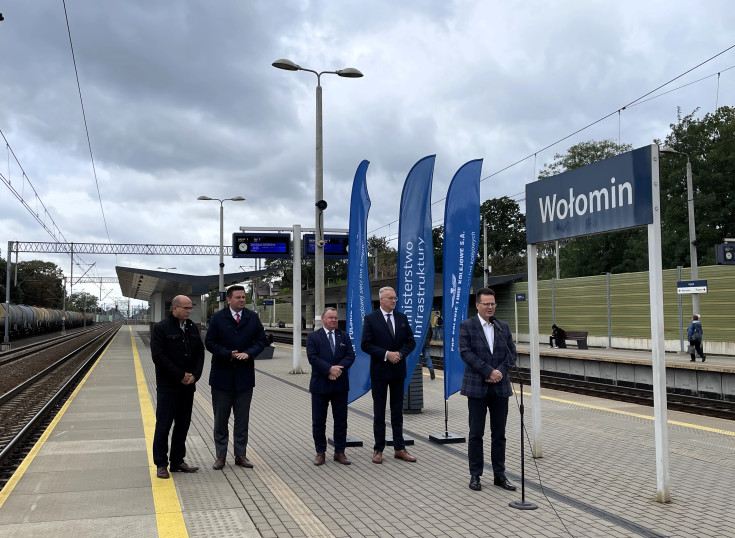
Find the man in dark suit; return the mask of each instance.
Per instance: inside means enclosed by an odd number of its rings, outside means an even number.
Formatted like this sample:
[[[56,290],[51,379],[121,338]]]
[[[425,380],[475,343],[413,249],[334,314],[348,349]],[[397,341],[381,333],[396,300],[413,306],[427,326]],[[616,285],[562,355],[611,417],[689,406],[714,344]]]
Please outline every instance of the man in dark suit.
[[[204,347],[198,327],[188,318],[193,307],[192,302],[186,295],[175,296],[172,302],[172,311],[166,318],[155,325],[152,330],[150,343],[152,359],[155,365],[157,402],[156,409],[156,422],[152,449],[154,462],[157,467],[157,477],[163,479],[170,478],[166,463],[170,463],[171,472],[196,472],[198,467],[190,466],[184,461],[186,436],[190,425],[196,381],[202,376],[204,360]],[[170,460],[168,456],[168,439],[172,425]]]
[[[212,359],[209,382],[211,389],[214,417],[214,437],[216,457],[213,467],[217,471],[225,466],[229,435],[228,423],[231,411],[234,411],[234,451],[236,464],[248,468],[254,467],[246,456],[248,433],[249,413],[255,380],[253,359],[269,345],[262,323],[255,313],[245,308],[246,296],[243,286],[231,286],[227,291],[228,306],[217,312],[212,316],[205,340],[207,350],[211,351]]]
[[[386,442],[385,438],[386,426],[385,421],[386,401],[390,387],[390,406],[395,458],[415,463],[416,459],[406,451],[402,428],[403,422],[402,409],[405,379],[407,374],[405,360],[416,345],[410,324],[406,315],[395,310],[397,298],[396,293],[392,287],[384,287],[379,290],[380,308],[364,317],[361,349],[371,357],[370,371],[372,390],[374,418],[374,435],[375,439],[373,463],[382,464],[382,455]]]
[[[459,338],[460,355],[466,366],[461,391],[468,398],[469,426],[468,458],[471,478],[469,488],[477,491],[481,489],[480,478],[484,468],[483,441],[487,412],[490,412],[491,446],[491,458],[494,476],[494,484],[512,492],[517,488],[505,477],[505,432],[508,409],[508,399],[512,393],[508,372],[516,360],[516,350],[509,327],[505,322],[495,319],[496,300],[494,290],[482,287],[476,293],[476,304],[478,315],[461,323]]]
[[[345,454],[347,429],[349,378],[347,372],[355,360],[355,354],[349,335],[338,329],[338,311],[330,307],[325,309],[321,317],[323,328],[310,333],[307,338],[306,348],[308,360],[312,367],[310,386],[312,405],[312,430],[316,450],[315,465],[324,465],[327,444],[326,435],[326,421],[329,404],[331,401],[334,426],[334,460],[343,465],[351,465]]]

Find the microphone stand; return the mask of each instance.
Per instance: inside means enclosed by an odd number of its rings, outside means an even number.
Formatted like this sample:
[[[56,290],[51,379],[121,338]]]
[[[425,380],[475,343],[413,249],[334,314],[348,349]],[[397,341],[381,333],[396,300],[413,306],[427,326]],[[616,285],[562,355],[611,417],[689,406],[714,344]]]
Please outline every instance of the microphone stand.
[[[536,504],[525,501],[525,453],[524,449],[525,443],[524,432],[525,434],[524,419],[523,386],[522,376],[518,367],[514,364],[517,373],[519,378],[520,392],[520,405],[519,409],[520,413],[521,452],[521,487],[522,497],[520,501],[513,501],[509,503],[509,506],[520,510],[534,510],[538,508]]]

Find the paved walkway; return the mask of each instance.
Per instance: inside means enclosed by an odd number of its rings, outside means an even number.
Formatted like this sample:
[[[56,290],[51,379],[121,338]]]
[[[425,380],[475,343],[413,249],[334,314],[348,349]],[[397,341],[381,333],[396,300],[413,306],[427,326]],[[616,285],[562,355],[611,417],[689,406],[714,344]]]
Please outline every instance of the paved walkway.
[[[439,376],[433,382],[424,376],[424,412],[404,417],[405,431],[416,439],[409,451],[419,459],[414,465],[387,457],[383,465],[372,465],[372,404],[369,394],[350,406],[349,433],[363,440],[363,448],[347,448],[352,466],[341,466],[332,461],[330,451],[326,465],[314,467],[307,375],[291,375],[291,346],[278,345],[274,360],[257,361],[256,385],[251,413],[249,457],[255,464],[254,470],[227,465],[223,471],[213,471],[212,416],[208,384],[199,382],[188,446],[187,462],[203,467],[196,475],[174,474],[172,482],[154,479],[145,437],[146,405],[152,410],[151,402],[135,393],[133,342],[141,358],[141,393],[154,390],[154,372],[147,345],[134,331],[132,340],[125,327],[25,469],[21,469],[12,493],[0,492],[0,536],[180,536],[180,519],[188,536],[571,536],[732,536],[735,525],[735,425],[729,421],[669,412],[670,462],[672,503],[655,503],[656,479],[652,408],[543,390],[543,459],[526,461],[526,499],[540,506],[536,511],[520,511],[507,506],[522,495],[491,486],[491,470],[487,468],[482,492],[469,491],[466,444],[439,446],[428,441],[428,435],[444,431],[443,383]],[[508,477],[520,487],[519,416],[512,403],[508,424]],[[456,394],[449,399],[449,431],[467,435],[466,399]],[[161,481],[174,485],[178,506],[161,504]],[[75,432],[70,420],[86,422],[86,433]],[[99,441],[103,436],[117,441]]]

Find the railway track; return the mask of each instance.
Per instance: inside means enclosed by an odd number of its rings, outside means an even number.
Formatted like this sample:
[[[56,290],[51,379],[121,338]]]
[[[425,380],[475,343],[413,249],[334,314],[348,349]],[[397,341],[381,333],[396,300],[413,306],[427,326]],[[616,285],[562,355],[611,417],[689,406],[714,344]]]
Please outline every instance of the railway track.
[[[608,383],[594,382],[568,377],[562,377],[540,374],[541,387],[562,391],[588,395],[647,406],[653,406],[653,389],[618,385]],[[731,420],[735,420],[735,402],[667,392],[667,409]],[[527,369],[520,369],[524,386],[530,386],[530,375]],[[511,376],[512,381],[519,382],[518,372],[514,371]]]
[[[47,351],[48,358],[54,359],[38,371],[26,372],[21,380],[8,390],[0,390],[0,464],[0,487],[2,487],[17,465],[25,456],[47,425],[53,418],[84,375],[93,364],[120,328],[119,323],[89,336],[88,341],[82,344],[77,340],[69,342],[75,349],[62,351],[60,346],[54,346]],[[11,364],[6,364],[0,367],[0,378],[5,377],[4,373],[12,368],[16,369],[23,361],[19,359]]]
[[[632,387],[599,382],[592,382],[570,377],[561,377],[541,374],[541,386],[549,389],[595,396],[603,398],[649,406],[653,406],[653,391],[649,388]],[[673,410],[725,419],[735,420],[735,402],[694,396],[669,392],[667,396],[667,408]],[[292,344],[291,334],[286,334],[280,331],[265,331],[272,335],[274,342]],[[527,370],[521,369],[524,386],[530,386],[530,378]],[[437,369],[441,369],[443,363],[439,360],[435,360],[434,364]],[[518,373],[514,371],[511,377],[514,382],[518,382]],[[305,346],[305,334],[302,339],[302,346]]]

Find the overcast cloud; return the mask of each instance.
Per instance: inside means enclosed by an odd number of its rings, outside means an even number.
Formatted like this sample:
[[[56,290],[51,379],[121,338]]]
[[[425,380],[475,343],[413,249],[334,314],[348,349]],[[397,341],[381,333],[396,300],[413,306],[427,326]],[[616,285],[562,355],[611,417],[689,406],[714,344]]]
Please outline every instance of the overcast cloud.
[[[733,45],[734,11],[729,2],[534,1],[246,1],[127,0],[123,2],[66,1],[101,197],[112,243],[219,244],[219,211],[216,202],[195,201],[200,194],[222,199],[242,195],[248,201],[225,204],[225,240],[241,226],[314,226],[315,75],[277,70],[270,64],[281,57],[318,71],[355,67],[366,75],[359,80],[323,75],[325,226],[347,228],[352,179],[361,160],[369,159],[368,188],[372,202],[368,228],[380,236],[396,237],[399,200],[405,176],[416,161],[429,154],[437,154],[432,200],[442,201],[455,170],[470,159],[484,158],[481,199],[510,196],[522,203],[524,187],[554,155],[581,141],[611,139],[639,147],[665,137],[678,112],[714,112],[715,104],[735,106],[735,48],[657,92],[660,97],[637,104],[545,151],[538,150],[621,107]],[[0,126],[33,186],[66,239],[75,242],[107,242],[88,149],[61,0],[0,3]],[[148,268],[177,266],[179,273],[216,274],[217,257],[84,256],[84,262],[96,262],[95,274],[115,277],[114,264]],[[0,247],[5,258],[8,240],[52,241],[6,186],[0,184]],[[34,208],[35,200],[11,155],[0,158],[0,171]],[[20,260],[47,258],[69,272],[69,257],[22,253]],[[433,206],[433,222],[441,224],[444,207],[441,201]],[[243,260],[226,260],[226,271],[236,271]],[[533,153],[531,158],[499,174],[492,174]]]

